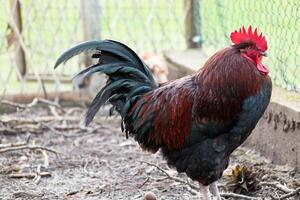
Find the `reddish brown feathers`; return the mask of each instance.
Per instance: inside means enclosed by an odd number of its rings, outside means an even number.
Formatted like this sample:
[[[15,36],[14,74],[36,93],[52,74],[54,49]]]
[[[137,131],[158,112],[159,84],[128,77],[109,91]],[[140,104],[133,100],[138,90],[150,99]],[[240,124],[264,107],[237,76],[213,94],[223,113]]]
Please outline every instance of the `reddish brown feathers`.
[[[140,115],[142,119],[142,124],[149,120],[149,117],[152,117],[152,122],[153,126],[149,133],[148,140],[154,140],[157,145],[163,145],[171,149],[175,149],[181,147],[184,143],[186,138],[190,131],[191,115],[193,104],[193,87],[189,84],[193,83],[186,80],[192,77],[185,77],[185,78],[174,81],[165,86],[158,89],[144,96],[143,101],[145,101],[145,104],[141,110]]]
[[[253,64],[249,61],[241,56],[239,50],[234,47],[228,47],[218,52],[208,60],[201,70],[192,76],[189,76],[166,83],[161,87],[147,93],[135,103],[130,112],[130,116],[136,109],[140,108],[138,114],[135,118],[136,122],[133,123],[133,129],[137,136],[144,135],[138,139],[142,146],[151,150],[150,146],[153,145],[155,150],[162,146],[168,149],[178,149],[183,147],[190,133],[193,124],[202,124],[208,122],[220,124],[237,119],[241,111],[243,102],[247,97],[254,95],[261,89],[264,79]]]
[[[244,99],[257,93],[260,89],[264,80],[262,76],[260,76],[254,65],[246,59],[242,58],[235,47],[228,47],[218,52],[207,61],[202,69],[196,74],[196,80],[200,86],[196,96],[196,113],[204,119],[222,121],[227,119],[234,118],[239,114]]]

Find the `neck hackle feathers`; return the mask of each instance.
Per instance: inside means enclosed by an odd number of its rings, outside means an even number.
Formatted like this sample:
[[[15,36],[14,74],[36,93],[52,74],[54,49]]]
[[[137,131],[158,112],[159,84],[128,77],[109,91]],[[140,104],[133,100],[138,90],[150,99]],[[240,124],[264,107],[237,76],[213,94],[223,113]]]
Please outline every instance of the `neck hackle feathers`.
[[[262,33],[261,32],[259,36],[256,27],[253,33],[252,28],[250,25],[247,32],[244,26],[241,28],[239,28],[238,32],[236,29],[235,31],[231,33],[230,37],[232,42],[236,45],[241,43],[244,42],[250,42],[255,44],[257,48],[261,51],[265,51],[268,49],[266,40]]]

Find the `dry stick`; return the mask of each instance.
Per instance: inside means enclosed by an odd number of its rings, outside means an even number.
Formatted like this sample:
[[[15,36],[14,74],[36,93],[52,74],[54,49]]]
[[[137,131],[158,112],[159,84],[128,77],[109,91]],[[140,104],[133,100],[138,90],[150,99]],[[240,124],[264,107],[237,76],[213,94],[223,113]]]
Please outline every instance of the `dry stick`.
[[[82,127],[78,125],[50,125],[44,122],[40,122],[42,123],[34,124],[22,124],[14,126],[14,129],[13,129],[9,131],[13,131],[18,132],[16,131],[25,132],[27,131],[32,132],[38,132],[43,130],[43,128],[49,129],[50,130],[55,133],[60,133],[60,131],[74,130],[75,129],[87,130],[87,128]],[[0,127],[0,131],[2,131],[6,130],[8,129],[4,129],[2,130]],[[0,147],[1,149],[1,145],[0,143]]]
[[[185,184],[194,189],[200,190],[199,189],[196,185],[195,185],[187,182],[179,178],[175,177],[172,176],[163,169],[160,167],[154,164],[144,161],[139,161],[142,163],[144,163],[148,165],[152,166],[156,168],[160,171],[164,173],[168,178],[177,182],[179,182]]]
[[[233,193],[220,193],[221,196],[227,198],[231,197],[239,199],[252,200],[262,200],[262,198],[253,197],[239,194]]]
[[[49,158],[46,151],[44,150],[42,150],[42,152],[44,159],[44,164],[43,164],[45,168],[48,168],[49,166]]]
[[[0,144],[0,152],[1,150],[1,149],[5,148],[9,148],[14,147],[23,146],[27,144],[27,142],[20,142],[16,143],[12,143]]]
[[[258,185],[263,185],[261,186],[265,185],[268,186],[272,186],[286,193],[289,193],[295,191],[285,186],[278,182],[262,182]]]
[[[37,167],[36,175],[33,180],[34,182],[34,183],[38,184],[41,178],[41,174],[40,176],[41,171],[40,170],[41,166],[39,163]]]
[[[230,197],[238,199],[251,200],[262,200],[262,198],[248,196],[235,193],[220,193],[220,196],[226,198],[230,198]],[[191,194],[195,195],[199,195],[199,192],[191,188],[188,188],[188,190]]]
[[[52,106],[48,106],[50,111],[51,112],[53,116],[58,117],[59,117],[61,116],[57,113],[56,108],[57,107]]]
[[[18,134],[18,131],[9,127],[0,127],[0,133],[4,133],[8,135],[14,135]]]
[[[65,116],[70,116],[75,112],[82,112],[83,110],[84,109],[77,107],[73,107],[75,108],[70,108],[70,109],[66,111]]]
[[[87,169],[87,167],[89,163],[89,161],[87,159],[83,168],[83,170],[86,174],[90,174],[89,173]]]
[[[25,145],[27,146],[23,145],[25,146],[17,146],[2,148],[0,149],[0,153],[3,153],[11,151],[23,150],[25,149],[34,150],[38,149],[47,151],[53,153],[54,153],[57,157],[59,153],[56,151],[52,149],[46,147],[38,146],[31,146]]]
[[[13,126],[14,129],[17,130],[27,129],[32,130],[38,129],[39,130],[41,129],[41,125],[39,124],[21,124],[19,125]]]
[[[199,190],[199,188],[195,185],[185,181],[179,178],[175,177],[172,176],[163,169],[160,167],[154,164],[145,161],[141,161],[139,162],[147,164],[156,168],[165,174],[168,178],[177,182],[179,182],[188,185],[188,186],[193,189],[189,189],[189,193],[190,192],[195,195],[196,194],[198,194],[198,192],[193,190],[194,189]],[[223,197],[232,197],[241,199],[250,200],[261,200],[261,198],[253,197],[248,196],[234,193],[221,193],[219,194]]]
[[[139,186],[138,187],[139,189],[143,187],[150,179],[150,177],[147,177],[145,181]]]
[[[53,127],[55,130],[62,131],[66,131],[70,130],[79,129],[84,131],[88,129],[87,127],[83,127],[82,125],[56,125]]]
[[[0,116],[0,122],[9,123],[15,123],[19,124],[30,123],[38,123],[54,121],[64,121],[62,120],[77,122],[81,120],[79,117],[62,117],[48,116],[44,116],[33,118],[26,118],[10,116]]]
[[[277,197],[274,197],[272,194],[271,197],[272,199],[279,200],[287,199],[288,198],[299,194],[300,192],[300,187],[298,187],[298,188],[291,192],[287,194]]]
[[[37,123],[47,122],[58,121],[67,121],[76,122],[80,122],[82,118],[81,117],[69,116],[61,116],[57,117],[53,116],[42,116],[34,118],[17,117],[13,116],[2,115],[1,117],[0,115],[0,122],[7,123],[18,123],[16,124]],[[96,119],[102,120],[106,122],[108,122],[116,120],[117,119],[104,117],[100,117]]]
[[[28,144],[30,140],[31,136],[30,135],[25,139],[27,140],[23,142],[13,143],[6,143],[0,144],[0,149],[14,147],[24,146]]]
[[[10,173],[9,178],[34,178],[36,177],[36,173],[18,173],[16,174],[11,174]],[[43,177],[51,176],[51,173],[49,172],[40,172],[40,176]]]
[[[189,187],[187,187],[187,190],[193,195],[200,195],[200,193],[193,189]]]
[[[15,107],[24,109],[27,108],[27,105],[23,104],[21,104],[9,101],[5,100],[2,100],[0,103],[3,104],[4,104]]]
[[[51,131],[56,134],[60,134],[60,132],[58,131],[53,127],[45,123],[40,123],[41,125],[47,128]]]
[[[22,104],[9,101],[5,100],[2,100],[0,103],[6,104],[12,106],[17,107],[22,109],[31,108],[38,104],[38,103],[42,103],[53,106],[58,108],[62,108],[61,107],[58,103],[45,99],[39,98],[34,98],[32,102],[28,104]]]

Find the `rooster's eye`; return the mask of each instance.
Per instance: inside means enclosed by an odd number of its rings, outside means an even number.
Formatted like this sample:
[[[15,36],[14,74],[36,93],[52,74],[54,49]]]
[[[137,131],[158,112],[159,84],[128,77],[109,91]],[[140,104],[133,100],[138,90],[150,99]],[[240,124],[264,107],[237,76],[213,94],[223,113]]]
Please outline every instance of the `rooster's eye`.
[[[248,48],[247,46],[247,50],[252,50],[253,49],[252,46],[249,46]]]

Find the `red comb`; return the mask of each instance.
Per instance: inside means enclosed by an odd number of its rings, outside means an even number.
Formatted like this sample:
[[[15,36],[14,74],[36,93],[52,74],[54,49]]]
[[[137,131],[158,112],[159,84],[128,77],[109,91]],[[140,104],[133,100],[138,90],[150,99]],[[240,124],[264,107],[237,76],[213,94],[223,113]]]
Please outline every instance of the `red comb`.
[[[258,49],[262,51],[266,51],[268,49],[267,44],[265,37],[265,36],[262,35],[262,32],[258,37],[257,28],[255,28],[254,32],[252,32],[252,28],[250,25],[247,32],[244,26],[241,28],[238,29],[240,30],[232,32],[230,36],[231,40],[234,44],[238,44],[242,42],[251,42],[255,43]]]

